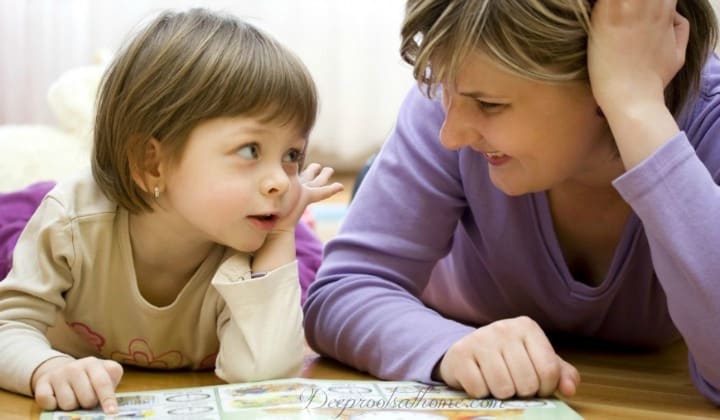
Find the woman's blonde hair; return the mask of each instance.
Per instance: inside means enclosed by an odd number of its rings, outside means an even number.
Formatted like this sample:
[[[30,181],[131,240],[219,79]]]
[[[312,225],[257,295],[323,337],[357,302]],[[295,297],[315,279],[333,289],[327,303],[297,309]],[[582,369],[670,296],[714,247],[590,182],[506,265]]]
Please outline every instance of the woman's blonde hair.
[[[133,180],[131,170],[143,168],[147,143],[154,138],[160,142],[171,163],[179,161],[191,130],[205,120],[221,117],[244,116],[256,117],[265,122],[294,125],[304,136],[308,135],[315,121],[317,110],[316,88],[308,71],[297,57],[267,34],[233,16],[200,9],[193,9],[185,12],[164,12],[142,29],[121,51],[105,73],[98,96],[92,157],[93,176],[103,192],[111,199],[132,212],[150,209],[149,195],[139,188]]]
[[[431,96],[438,84],[453,80],[464,57],[474,48],[479,48],[507,70],[522,77],[551,82],[578,80],[588,80],[586,57],[587,42],[590,25],[591,1],[585,0],[408,0],[402,30],[401,56],[414,67],[414,78],[427,87],[427,95]],[[703,65],[714,48],[717,36],[716,19],[712,8],[707,0],[678,0],[677,11],[690,21],[690,34],[685,64],[666,89],[665,94],[667,106],[677,117],[686,102],[697,90]]]

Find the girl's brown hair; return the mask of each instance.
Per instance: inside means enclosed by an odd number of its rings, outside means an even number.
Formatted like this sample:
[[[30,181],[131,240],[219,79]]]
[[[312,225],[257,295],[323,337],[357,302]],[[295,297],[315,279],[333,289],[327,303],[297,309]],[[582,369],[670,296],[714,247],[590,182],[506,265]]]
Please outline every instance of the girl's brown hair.
[[[92,157],[93,176],[106,196],[132,212],[150,209],[150,196],[137,186],[131,175],[132,169],[144,167],[146,144],[153,138],[159,140],[172,163],[178,161],[191,130],[205,120],[221,117],[244,116],[258,117],[265,122],[294,125],[306,138],[314,124],[317,112],[317,92],[309,72],[297,57],[267,34],[233,16],[221,14],[202,9],[194,9],[184,12],[164,12],[142,29],[121,51],[105,73],[98,96]]]
[[[588,35],[590,31],[590,1],[584,0],[408,0],[402,31],[401,54],[404,60],[414,66],[414,78],[426,86],[430,97],[439,83],[453,80],[463,58],[474,48],[479,48],[507,70],[523,77],[552,82],[575,80],[588,80],[586,51]],[[717,24],[713,9],[707,0],[678,0],[677,11],[690,22],[690,34],[684,66],[665,90],[666,103],[673,114],[678,117],[685,104],[697,90],[703,65],[716,44]]]

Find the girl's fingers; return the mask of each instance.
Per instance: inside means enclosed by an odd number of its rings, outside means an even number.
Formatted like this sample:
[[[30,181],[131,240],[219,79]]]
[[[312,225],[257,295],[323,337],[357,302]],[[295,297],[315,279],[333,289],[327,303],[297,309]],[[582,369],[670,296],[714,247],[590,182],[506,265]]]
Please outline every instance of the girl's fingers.
[[[332,168],[326,167],[325,166],[315,178],[308,183],[308,185],[313,187],[320,186],[327,184],[331,176],[333,175],[334,171]]]
[[[123,368],[121,364],[113,360],[103,360],[102,362],[106,371],[107,371],[109,375],[114,388],[119,384],[123,374]]]
[[[90,378],[88,376],[89,372],[85,372],[83,371],[73,376],[70,380],[70,386],[80,407],[85,408],[94,408],[98,403],[98,399],[93,388]]]
[[[71,410],[77,408],[79,405],[78,401],[73,390],[68,382],[64,380],[59,381],[55,382],[51,385],[53,389],[55,398],[57,402],[58,407],[63,410]]]
[[[35,400],[42,409],[48,411],[57,409],[58,405],[52,388],[48,381],[42,380],[37,383],[35,391]]]
[[[310,163],[299,175],[300,182],[304,184],[313,180],[320,173],[323,168],[321,164],[315,163]]]
[[[113,414],[117,412],[118,406],[114,391],[122,376],[123,370],[120,364],[111,360],[102,360],[92,357],[69,361],[58,358],[48,362],[45,366],[49,370],[39,376],[34,386],[35,399],[40,407],[45,410],[73,410],[79,407],[90,409],[96,407],[99,402],[106,414]]]
[[[308,200],[308,204],[326,199],[339,192],[343,190],[344,186],[339,183],[332,183],[334,184],[326,185],[309,189]]]
[[[117,384],[105,365],[96,369],[92,369],[88,372],[93,389],[98,401],[101,405],[103,410],[106,414],[113,414],[117,412],[118,406],[115,394],[115,388]],[[104,364],[109,361],[103,361]]]

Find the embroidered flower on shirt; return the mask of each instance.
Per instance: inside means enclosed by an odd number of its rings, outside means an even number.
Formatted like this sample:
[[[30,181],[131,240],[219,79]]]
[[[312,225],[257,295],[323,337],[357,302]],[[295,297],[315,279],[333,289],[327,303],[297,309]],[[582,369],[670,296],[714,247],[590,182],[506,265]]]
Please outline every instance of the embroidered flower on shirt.
[[[203,358],[200,363],[198,367],[199,370],[205,370],[214,369],[215,367],[216,360],[218,355],[218,351],[214,353],[209,355]]]
[[[183,361],[183,355],[178,351],[170,351],[157,355],[155,355],[150,346],[144,339],[136,338],[129,343],[127,353],[116,351],[111,353],[110,358],[124,364],[130,364],[138,366],[162,369],[173,369],[182,367]]]
[[[83,323],[79,322],[68,322],[67,324],[71,329],[99,352],[100,352],[105,344],[106,340],[99,334],[93,331],[90,327]]]

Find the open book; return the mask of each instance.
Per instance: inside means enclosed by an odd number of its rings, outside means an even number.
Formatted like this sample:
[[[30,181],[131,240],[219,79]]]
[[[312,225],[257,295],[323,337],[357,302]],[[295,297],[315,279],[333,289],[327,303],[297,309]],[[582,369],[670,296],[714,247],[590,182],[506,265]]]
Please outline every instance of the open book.
[[[107,418],[184,419],[354,419],[384,419],[393,420],[416,419],[438,420],[451,419],[536,419],[573,420],[582,418],[560,399],[473,399],[464,393],[452,390],[444,386],[431,386],[415,382],[362,381],[324,380],[293,378],[288,379],[225,385],[122,393],[118,393],[119,414]],[[87,410],[43,412],[40,420],[51,419],[76,420],[104,418],[102,410]]]

